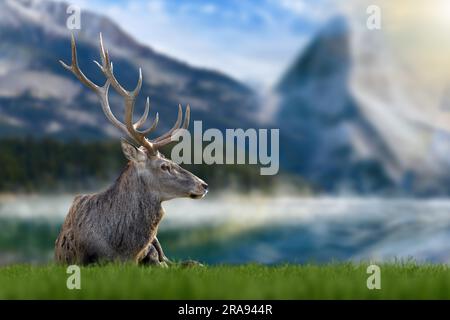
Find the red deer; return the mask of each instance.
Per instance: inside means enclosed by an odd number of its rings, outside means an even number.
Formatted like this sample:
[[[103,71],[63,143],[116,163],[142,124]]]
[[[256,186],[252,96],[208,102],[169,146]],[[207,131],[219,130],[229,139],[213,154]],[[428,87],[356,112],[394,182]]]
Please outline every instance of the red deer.
[[[208,186],[204,181],[165,157],[158,150],[172,141],[172,136],[180,127],[187,130],[190,118],[190,106],[187,106],[182,126],[182,107],[178,107],[178,117],[174,126],[166,133],[152,140],[145,137],[157,128],[158,114],[150,127],[145,130],[139,130],[147,119],[150,107],[148,97],[143,116],[133,124],[133,113],[136,99],[142,86],[142,73],[140,69],[137,87],[132,91],[125,90],[113,74],[113,66],[100,34],[100,48],[101,64],[95,61],[107,80],[103,86],[98,86],[86,77],[79,67],[75,39],[71,37],[72,61],[70,66],[61,61],[62,66],[74,74],[78,80],[96,93],[100,100],[103,111],[111,123],[127,136],[132,143],[122,140],[122,150],[129,163],[114,184],[105,191],[94,194],[77,196],[74,200],[55,244],[55,259],[58,263],[69,264],[86,264],[100,262],[123,261],[134,261],[140,264],[166,265],[170,262],[165,255],[157,238],[158,226],[165,213],[160,203],[174,198],[187,197],[198,199],[206,195]],[[125,106],[124,123],[120,122],[113,114],[109,105],[108,94],[111,85],[123,99]]]

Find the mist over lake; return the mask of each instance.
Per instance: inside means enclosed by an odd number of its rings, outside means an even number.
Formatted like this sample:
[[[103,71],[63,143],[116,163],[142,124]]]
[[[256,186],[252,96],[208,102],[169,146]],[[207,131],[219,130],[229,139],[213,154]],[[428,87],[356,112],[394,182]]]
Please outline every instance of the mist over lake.
[[[279,197],[224,195],[196,201],[185,199],[174,200],[163,204],[166,214],[160,227],[158,236],[168,256],[175,259],[192,258],[209,264],[258,262],[266,264],[295,263],[372,260],[376,262],[413,259],[419,262],[450,262],[450,200],[444,199],[417,200],[409,199],[351,198],[277,196]],[[72,200],[72,195],[58,196],[4,196],[0,198],[0,263],[27,262],[44,263],[52,260],[54,241]]]

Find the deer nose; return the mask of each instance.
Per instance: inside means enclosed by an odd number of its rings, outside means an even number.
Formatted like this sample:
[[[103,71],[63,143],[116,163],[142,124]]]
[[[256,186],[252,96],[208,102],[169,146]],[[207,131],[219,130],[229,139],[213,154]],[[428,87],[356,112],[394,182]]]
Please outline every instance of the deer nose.
[[[204,190],[208,190],[208,184],[204,183],[202,183],[202,188],[203,186]]]

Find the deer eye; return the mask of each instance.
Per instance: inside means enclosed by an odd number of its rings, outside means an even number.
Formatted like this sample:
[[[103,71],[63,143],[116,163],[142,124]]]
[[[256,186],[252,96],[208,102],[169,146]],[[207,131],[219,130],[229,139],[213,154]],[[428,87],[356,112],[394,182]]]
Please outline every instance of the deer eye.
[[[166,164],[161,164],[161,170],[165,171],[170,172],[170,166]]]

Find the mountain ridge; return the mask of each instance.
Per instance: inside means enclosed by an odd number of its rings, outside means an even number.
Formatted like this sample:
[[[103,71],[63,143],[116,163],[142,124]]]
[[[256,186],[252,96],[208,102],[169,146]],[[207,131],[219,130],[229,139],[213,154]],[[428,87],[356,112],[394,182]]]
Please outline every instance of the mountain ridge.
[[[450,195],[450,162],[444,151],[450,149],[450,133],[442,128],[443,122],[433,124],[431,115],[436,116],[429,93],[410,78],[390,52],[389,46],[382,33],[370,33],[352,21],[351,17],[341,15],[333,18],[320,30],[284,74],[275,89],[280,99],[280,105],[277,122],[282,123],[287,131],[295,131],[296,135],[281,135],[284,145],[293,145],[296,151],[284,150],[281,156],[282,166],[298,173],[318,188],[328,193],[389,194],[400,196],[407,195]]]
[[[6,0],[0,4],[2,16],[0,33],[2,40],[0,47],[0,114],[0,135],[7,136],[34,134],[65,139],[90,139],[116,137],[120,134],[107,123],[94,94],[79,84],[75,78],[58,64],[58,60],[70,61],[70,31],[65,28],[67,3],[44,0]],[[248,87],[217,71],[192,67],[182,61],[172,59],[136,41],[108,18],[83,10],[82,19],[82,29],[75,32],[81,69],[97,84],[105,83],[102,75],[91,61],[98,60],[98,36],[101,32],[115,64],[116,76],[126,88],[134,87],[138,77],[138,68],[142,67],[144,78],[142,92],[137,104],[136,113],[143,111],[145,97],[150,96],[153,114],[158,111],[161,116],[160,132],[171,126],[175,118],[178,103],[191,104],[194,118],[205,121],[206,126],[224,128],[231,124],[241,124],[250,126],[254,122],[251,116],[258,108],[254,92]],[[110,97],[113,110],[120,118],[123,114],[118,97],[111,93]],[[47,124],[44,118],[51,119]]]

